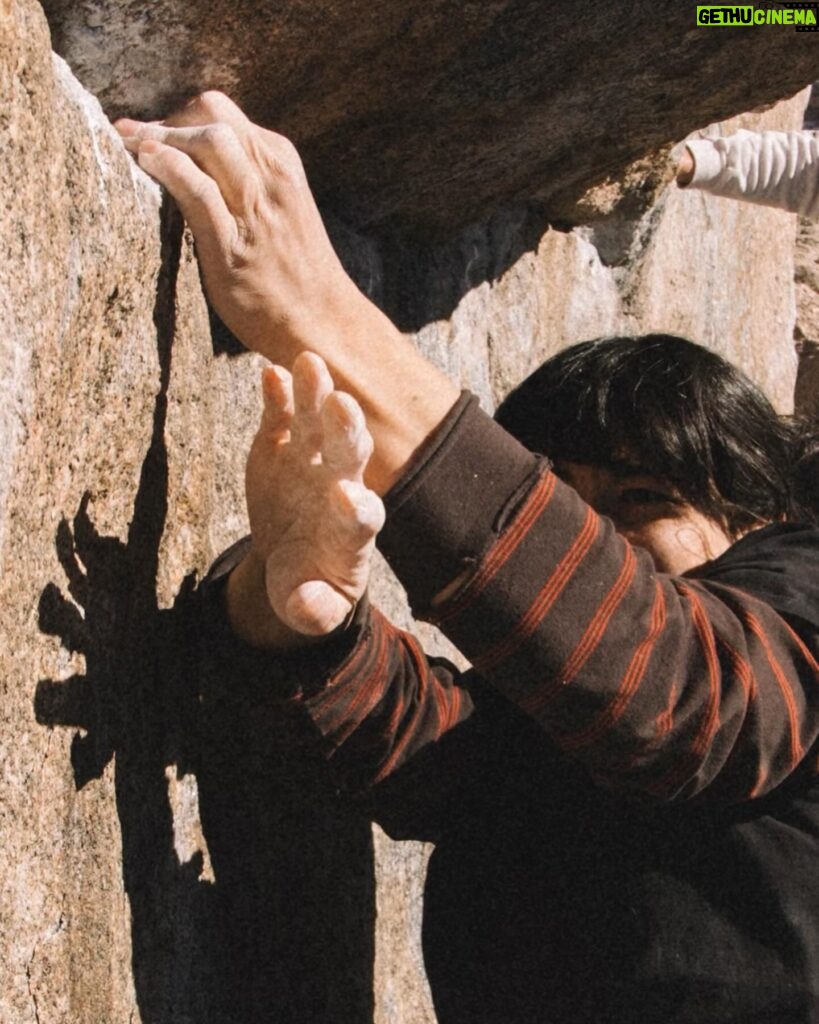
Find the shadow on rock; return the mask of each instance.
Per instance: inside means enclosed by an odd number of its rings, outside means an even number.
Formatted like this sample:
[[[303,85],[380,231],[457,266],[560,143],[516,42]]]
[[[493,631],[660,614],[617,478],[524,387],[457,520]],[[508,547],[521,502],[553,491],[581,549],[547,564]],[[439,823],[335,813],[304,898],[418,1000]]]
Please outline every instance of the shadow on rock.
[[[192,576],[186,579],[172,609],[159,609],[156,592],[158,554],[167,516],[168,466],[164,439],[182,222],[169,206],[162,215],[162,266],[154,310],[161,373],[151,442],[144,461],[127,540],[100,535],[91,517],[92,495],[85,494],[72,520],[62,520],[54,541],[66,581],[48,583],[39,600],[41,631],[59,638],[67,650],[84,654],[86,671],[65,681],[40,680],[34,699],[37,720],[45,726],[75,728],[70,757],[78,790],[94,782],[114,759],[116,800],[122,836],[122,871],[131,911],[134,984],[141,1018],[154,1024],[263,1024],[268,1021],[371,1022],[374,896],[371,839],[368,823],[338,800],[303,725],[284,716],[251,714],[241,696],[214,706],[202,698],[202,670],[209,655],[200,622],[201,604]],[[187,823],[175,819],[168,788],[194,796],[185,808]],[[183,842],[183,825],[201,836],[198,850]]]

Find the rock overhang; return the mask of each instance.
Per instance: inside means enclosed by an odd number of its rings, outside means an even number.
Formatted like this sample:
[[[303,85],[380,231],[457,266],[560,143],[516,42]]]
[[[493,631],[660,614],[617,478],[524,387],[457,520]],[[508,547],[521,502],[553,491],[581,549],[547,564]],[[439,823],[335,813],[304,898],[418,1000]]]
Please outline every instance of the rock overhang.
[[[55,47],[110,116],[159,117],[187,97],[209,87],[226,91],[257,121],[290,137],[302,152],[312,184],[323,204],[355,229],[376,232],[398,229],[441,237],[507,202],[538,203],[550,219],[576,224],[595,217],[596,207],[583,199],[596,185],[621,180],[630,166],[710,122],[790,96],[817,77],[819,37],[791,26],[697,27],[695,5],[658,5],[652,0],[566,4],[552,0],[380,2],[324,0],[283,2],[147,0],[44,0]]]

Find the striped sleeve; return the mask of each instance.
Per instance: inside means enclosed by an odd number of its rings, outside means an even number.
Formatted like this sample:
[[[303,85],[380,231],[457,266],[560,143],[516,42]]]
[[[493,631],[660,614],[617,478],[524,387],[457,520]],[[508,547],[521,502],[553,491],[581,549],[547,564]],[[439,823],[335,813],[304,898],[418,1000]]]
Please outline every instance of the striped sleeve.
[[[351,789],[363,789],[380,782],[425,747],[439,739],[471,714],[473,705],[470,693],[461,684],[461,673],[445,659],[428,658],[412,635],[395,627],[373,608],[356,646],[319,689],[302,698],[302,702],[325,741],[338,780]]]
[[[358,793],[381,781],[473,714],[473,699],[462,673],[446,659],[426,657],[415,637],[396,628],[370,604],[366,595],[359,603],[351,621],[318,644],[286,651],[256,648],[244,642],[230,629],[225,606],[225,585],[229,575],[250,548],[247,537],[219,556],[199,589],[200,685],[203,705],[235,708],[237,700],[247,705],[258,720],[280,715],[292,724],[294,713],[303,721],[302,711],[314,726],[308,732],[311,747],[319,736],[323,753],[331,765],[336,786]],[[437,791],[445,790],[444,780],[438,780]]]
[[[721,799],[743,800],[769,792],[806,760],[819,732],[819,672],[816,637],[802,637],[767,604],[742,591],[708,579],[675,579],[656,573],[648,555],[630,546],[568,487],[521,448],[510,457],[510,438],[473,405],[456,421],[408,496],[399,489],[387,497],[388,525],[381,543],[389,559],[395,547],[423,554],[426,546],[441,548],[440,537],[428,536],[436,507],[443,537],[457,533],[457,510],[453,512],[445,485],[450,460],[469,462],[477,451],[488,469],[472,490],[462,481],[456,505],[474,507],[469,544],[454,543],[446,566],[452,580],[470,566],[467,582],[438,608],[422,571],[412,570],[402,576],[414,608],[441,628],[491,684],[538,721],[558,745],[585,764],[602,783],[616,789],[639,791],[666,800],[691,797],[705,789]],[[519,480],[527,457],[530,471],[522,494]],[[417,508],[424,508],[422,535],[415,528]],[[474,526],[481,516],[486,530],[482,537]]]

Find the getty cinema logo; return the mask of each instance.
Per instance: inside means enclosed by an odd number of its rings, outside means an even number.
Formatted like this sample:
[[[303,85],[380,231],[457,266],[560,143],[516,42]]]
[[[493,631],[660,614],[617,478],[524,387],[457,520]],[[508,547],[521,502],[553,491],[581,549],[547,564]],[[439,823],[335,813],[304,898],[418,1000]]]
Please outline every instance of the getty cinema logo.
[[[796,31],[819,31],[819,3],[766,3],[759,6],[719,5],[697,6],[697,25],[704,26],[738,27],[745,26],[773,26],[778,25],[793,26]]]

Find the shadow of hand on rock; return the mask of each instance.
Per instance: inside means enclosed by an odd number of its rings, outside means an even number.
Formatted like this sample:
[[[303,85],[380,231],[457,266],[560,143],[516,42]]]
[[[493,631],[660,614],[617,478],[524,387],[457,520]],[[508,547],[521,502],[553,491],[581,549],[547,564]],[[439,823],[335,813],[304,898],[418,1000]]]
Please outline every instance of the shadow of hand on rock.
[[[173,811],[169,802],[167,768],[174,765],[179,776],[189,771],[194,751],[182,739],[192,714],[179,669],[193,597],[193,578],[185,580],[172,610],[158,610],[154,584],[156,562],[132,528],[128,543],[98,533],[89,514],[91,498],[86,492],[72,521],[62,520],[56,534],[56,550],[67,579],[67,595],[53,582],[44,587],[38,607],[41,631],[59,637],[65,649],[84,655],[86,672],[62,681],[40,680],[35,693],[35,714],[41,725],[77,728],[71,744],[72,769],[77,790],[100,778],[115,756],[116,807],[121,829],[123,883],[130,902],[135,990],[143,1019],[170,1022],[179,1019],[171,1008],[183,993],[188,1012],[206,1011],[199,998],[208,992],[208,930],[213,895],[200,879],[203,867],[202,850],[182,862],[176,851]],[[180,928],[188,937],[180,944]],[[189,984],[197,973],[199,985]],[[138,549],[146,558],[134,558]]]
[[[45,726],[77,729],[70,752],[77,790],[101,778],[112,761],[117,813],[121,830],[123,884],[130,903],[133,980],[141,1019],[152,1024],[260,1024],[279,1020],[365,1024],[372,1020],[373,890],[371,838],[367,822],[340,803],[304,725],[286,716],[256,714],[239,693],[214,707],[204,698],[209,659],[208,638],[200,623],[201,603],[192,575],[185,580],[171,608],[159,609],[156,587],[160,545],[166,525],[168,477],[165,435],[181,222],[168,206],[162,216],[162,260],[155,311],[160,377],[150,444],[144,460],[127,539],[102,535],[93,522],[93,496],[86,492],[71,520],[61,521],[54,542],[65,579],[46,584],[39,601],[39,628],[85,659],[85,671],[64,680],[40,679],[34,698],[36,719]]]
[[[72,523],[63,518],[57,531],[55,547],[67,580],[68,598],[54,581],[46,585],[39,599],[39,626],[44,633],[58,637],[66,650],[84,655],[86,674],[76,674],[64,681],[40,680],[35,697],[35,712],[39,723],[79,728],[73,739],[71,756],[77,790],[101,776],[111,759],[118,739],[122,740],[125,722],[134,719],[126,705],[129,700],[146,704],[143,689],[147,680],[138,678],[132,656],[123,660],[129,626],[134,621],[127,547],[118,538],[99,536],[89,516],[90,493],[85,493]],[[119,686],[111,686],[113,680],[121,681]]]

